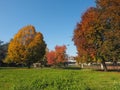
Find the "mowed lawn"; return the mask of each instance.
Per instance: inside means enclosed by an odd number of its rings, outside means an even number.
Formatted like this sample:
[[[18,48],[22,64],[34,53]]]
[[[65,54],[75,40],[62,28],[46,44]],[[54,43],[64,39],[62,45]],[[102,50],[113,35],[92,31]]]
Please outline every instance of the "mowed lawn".
[[[0,68],[0,90],[119,90],[120,88],[120,73],[118,72],[107,72],[95,71],[88,69],[75,70],[67,69],[52,69],[46,68],[40,69],[36,69],[18,68]]]

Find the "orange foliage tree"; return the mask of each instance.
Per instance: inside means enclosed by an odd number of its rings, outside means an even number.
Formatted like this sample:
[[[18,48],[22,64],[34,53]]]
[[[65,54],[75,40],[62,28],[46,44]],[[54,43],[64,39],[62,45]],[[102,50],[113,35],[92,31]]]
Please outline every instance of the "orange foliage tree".
[[[56,55],[57,63],[63,63],[67,61],[66,54],[66,46],[64,45],[62,46],[57,46],[55,47]]]
[[[55,51],[49,51],[51,52],[47,52],[46,57],[47,55],[47,61],[48,65],[55,65],[56,63],[56,55]]]
[[[96,0],[96,7],[92,7],[87,9],[87,10],[83,15],[80,23],[78,23],[75,30],[74,29],[74,33],[73,40],[75,45],[76,45],[78,53],[78,55],[82,60],[83,56],[85,58],[84,61],[86,62],[89,60],[88,57],[93,61],[92,59],[96,59],[96,60],[100,59],[102,64],[105,71],[107,71],[107,67],[106,66],[105,61],[112,60],[112,61],[116,61],[120,60],[120,52],[119,54],[120,48],[120,37],[119,39],[120,33],[120,0]]]
[[[106,69],[104,61],[105,63],[105,61],[109,61],[118,62],[116,61],[120,60],[120,41],[119,43],[120,39],[119,37],[120,35],[120,9],[119,11],[120,7],[120,0],[96,0],[97,2],[97,6],[96,8],[98,9],[99,15],[96,23],[95,24],[96,36],[100,36],[98,37],[96,37],[96,43],[97,43],[99,47],[97,49],[97,56],[102,59],[102,63],[105,71],[107,71],[107,67]],[[101,38],[102,43],[100,45],[98,39]]]
[[[46,56],[47,56],[47,61],[49,65],[56,65],[65,64],[63,63],[67,62],[67,57],[66,50],[66,46],[64,45],[62,46],[57,46],[55,47],[55,51],[52,51],[48,52]]]
[[[44,39],[43,41],[43,37],[42,33],[38,32],[37,33],[34,27],[34,26],[29,25],[27,26],[26,26],[19,30],[18,32],[11,41],[8,48],[8,54],[6,58],[5,62],[10,63],[15,62],[13,63],[22,64],[26,64],[29,68],[31,64],[38,61],[42,60],[43,56],[44,57],[46,46]]]
[[[94,36],[95,38],[94,34],[91,34],[95,31],[92,29],[95,19],[96,19],[96,13],[97,15],[96,10],[94,7],[91,7],[83,14],[81,22],[77,24],[76,29],[74,31],[74,35],[72,40],[73,40],[75,45],[76,45],[78,53],[78,57],[81,59],[79,59],[81,63],[87,62],[92,60],[90,59],[95,57],[92,56],[94,55],[95,56],[96,51],[94,41]]]

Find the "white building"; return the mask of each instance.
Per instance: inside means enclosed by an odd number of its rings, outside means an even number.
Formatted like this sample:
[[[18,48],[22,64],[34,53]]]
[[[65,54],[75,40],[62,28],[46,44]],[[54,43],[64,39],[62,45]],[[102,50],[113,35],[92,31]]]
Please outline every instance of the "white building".
[[[74,57],[72,56],[68,56],[68,65],[76,65],[76,61]]]

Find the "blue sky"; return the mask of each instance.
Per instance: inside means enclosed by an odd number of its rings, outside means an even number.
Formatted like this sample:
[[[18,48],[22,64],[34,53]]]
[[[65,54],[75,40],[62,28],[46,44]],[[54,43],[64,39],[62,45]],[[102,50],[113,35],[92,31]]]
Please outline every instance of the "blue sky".
[[[14,36],[18,31],[18,30],[27,25],[31,25],[35,26],[36,30],[42,33],[44,37],[45,42],[46,42],[49,49],[52,50],[53,50],[56,45],[68,45],[67,48],[67,53],[70,55],[76,55],[76,48],[73,43],[72,40],[73,32],[76,26],[76,22],[80,22],[81,16],[85,11],[88,7],[95,6],[95,0],[0,0],[0,40],[4,41],[5,42],[9,42],[10,39],[14,37]]]

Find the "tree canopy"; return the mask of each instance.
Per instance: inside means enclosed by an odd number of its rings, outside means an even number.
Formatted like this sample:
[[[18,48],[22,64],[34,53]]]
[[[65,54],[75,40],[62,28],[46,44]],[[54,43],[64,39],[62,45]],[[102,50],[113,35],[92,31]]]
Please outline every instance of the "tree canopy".
[[[47,58],[48,65],[57,65],[64,64],[67,60],[66,53],[66,49],[67,49],[65,45],[61,46],[57,46],[59,45],[55,46],[55,51],[51,51],[47,52],[46,56]]]
[[[0,65],[1,67],[6,56],[8,47],[8,43],[2,43],[4,42],[0,40]]]
[[[36,31],[34,27],[35,26],[29,25],[27,26],[26,26],[19,30],[18,32],[10,42],[8,49],[8,52],[5,62],[10,63],[14,62],[15,63],[21,64],[25,64],[29,66],[33,63],[39,61],[43,59],[41,58],[43,58],[45,54],[46,44],[43,37],[42,33],[38,32],[36,32]]]
[[[74,33],[73,40],[75,45],[76,45],[78,53],[78,56],[82,58],[82,57],[86,57],[85,61],[86,61],[90,60],[87,58],[91,58],[93,60],[91,61],[100,59],[102,64],[103,64],[104,68],[104,70],[107,70],[105,63],[105,61],[116,61],[120,60],[120,37],[119,39],[120,33],[120,0],[96,0],[96,7],[92,7],[88,8],[86,12],[83,14],[81,22],[78,23],[75,30],[74,29]]]

